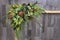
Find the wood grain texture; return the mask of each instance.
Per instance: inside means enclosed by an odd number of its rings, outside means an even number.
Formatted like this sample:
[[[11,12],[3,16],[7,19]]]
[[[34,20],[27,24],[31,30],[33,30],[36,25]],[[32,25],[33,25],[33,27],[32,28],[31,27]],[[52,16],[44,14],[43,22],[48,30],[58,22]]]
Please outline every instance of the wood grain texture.
[[[44,28],[43,30],[45,31],[42,34],[39,33],[40,32],[40,26],[36,25],[38,23],[30,22],[29,25],[26,24],[26,26],[24,26],[26,28],[22,30],[22,32],[21,32],[21,40],[29,40],[29,37],[32,36],[32,38],[31,38],[32,40],[60,40],[60,31],[59,31],[60,30],[60,5],[59,5],[60,4],[60,0],[37,0],[40,4],[38,4],[40,6],[40,5],[45,8],[46,10],[45,10],[45,13],[41,14],[44,15],[41,18],[39,18],[39,22],[42,23],[43,26]],[[14,32],[13,29],[11,28],[10,24],[7,23],[8,24],[4,23],[6,19],[5,18],[1,18],[6,15],[6,8],[7,8],[8,11],[8,7],[6,7],[6,5],[14,4],[14,3],[18,3],[21,4],[21,3],[29,3],[29,2],[35,2],[36,0],[0,0],[0,40],[14,40]],[[30,33],[30,36],[29,36],[29,33],[28,32],[30,28],[32,30],[32,33]],[[42,20],[40,20],[42,18]],[[6,7],[6,8],[5,8]],[[36,19],[35,19],[36,20]],[[9,21],[8,21],[9,22]],[[43,22],[43,23],[42,22]],[[37,33],[36,33],[37,32]]]

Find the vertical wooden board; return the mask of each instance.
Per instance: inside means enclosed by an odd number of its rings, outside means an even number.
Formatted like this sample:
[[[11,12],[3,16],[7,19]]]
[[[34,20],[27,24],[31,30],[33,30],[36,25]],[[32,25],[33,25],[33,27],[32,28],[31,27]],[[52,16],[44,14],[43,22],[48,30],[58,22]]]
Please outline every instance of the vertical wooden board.
[[[35,30],[35,38],[34,36],[35,40],[41,40],[42,34],[42,15],[40,15],[40,16],[36,18],[34,22],[36,27]]]
[[[44,40],[47,40],[47,36],[45,35],[47,35],[47,31],[48,23],[48,14],[45,14],[45,21],[44,19],[45,23],[44,26],[45,24],[44,29]]]
[[[48,27],[47,30],[47,35],[46,36],[47,40],[53,40],[54,28],[55,27]]]
[[[48,14],[48,27],[53,27],[55,24],[55,19],[56,19],[54,14]]]
[[[10,25],[7,25],[7,40],[15,40],[15,37],[14,32]]]
[[[35,38],[36,32],[36,25],[35,21],[37,19],[34,19],[34,21],[33,19],[31,23],[32,25],[32,35],[31,33],[32,40],[36,40],[33,38]]]
[[[27,37],[26,33],[27,35],[26,31],[27,33],[27,28],[25,27],[27,27],[26,23],[22,25],[22,30],[20,32],[20,36],[19,40],[23,40],[27,39],[26,35]]]
[[[47,26],[47,22],[45,21],[48,21],[47,17],[48,15],[47,14],[43,14],[42,25],[42,29],[43,27],[42,32],[42,38],[41,36],[42,40],[46,40],[46,34],[47,36],[46,32]]]
[[[36,23],[36,36],[40,36],[40,27],[38,23]]]
[[[55,23],[54,19],[55,21],[54,17],[55,18],[53,14],[45,14],[43,21],[43,25],[44,29],[43,36],[42,40],[52,40],[53,39],[54,27],[54,21]],[[53,21],[53,22],[52,23],[52,21]]]
[[[7,40],[7,34],[6,27],[3,27],[2,30],[2,40]]]
[[[27,36],[28,40],[36,40],[34,39],[36,31],[36,26],[34,25],[36,25],[34,21],[35,20],[30,20],[30,21],[27,25]]]
[[[2,17],[1,15],[2,19],[2,23],[3,27],[6,27],[6,5],[2,5]]]
[[[30,20],[27,24],[27,39],[30,40],[32,35],[31,36],[32,32],[32,27],[31,22]]]
[[[15,32],[12,28],[10,22],[10,20],[7,20],[6,22],[6,26],[7,30],[6,28],[7,32],[7,40],[15,40]],[[9,9],[9,6],[7,6],[15,3],[14,0],[7,0],[6,11],[6,13]]]
[[[25,39],[26,40],[27,40],[27,22],[26,22],[24,27],[25,37],[24,35]]]
[[[1,19],[2,31],[2,39],[0,40],[6,40],[6,28],[5,30],[6,26],[6,5],[3,5],[2,3],[1,8],[2,9],[1,12],[2,12]],[[5,27],[5,28],[4,29],[4,27]]]
[[[60,14],[51,14],[51,17],[50,14],[45,15],[46,18],[45,19],[45,28],[44,32],[45,30],[44,34],[45,38],[41,40],[60,40],[60,31],[59,33],[60,25]],[[49,18],[50,18],[50,19],[49,20]],[[47,21],[46,22],[46,20],[47,20]],[[50,21],[50,22],[49,23],[49,21]],[[53,21],[53,22],[52,23],[52,21]]]
[[[60,14],[56,15],[56,24],[54,28],[55,28],[54,31],[54,40],[60,40],[60,30],[59,32],[60,28],[60,15],[58,15]]]
[[[3,36],[2,31],[2,24],[0,22],[0,40],[2,40],[2,34]]]
[[[35,20],[39,22],[39,24],[37,23],[38,25],[40,24],[40,26],[38,28],[39,31],[38,31],[39,32],[38,40],[43,40],[44,36],[43,36],[44,30],[45,30],[44,27],[45,26],[45,14],[43,14],[39,16],[39,19],[38,20]],[[37,26],[36,26],[37,29]],[[38,21],[39,20],[39,21]],[[36,40],[37,40],[37,39]]]
[[[0,40],[2,40],[2,20],[1,22],[2,18],[2,7],[1,9],[2,2],[1,1],[3,0],[0,0]]]
[[[53,33],[54,35],[54,28],[56,21],[55,14],[48,14],[48,21],[47,32],[47,40],[53,40],[54,39],[53,35],[54,37]]]

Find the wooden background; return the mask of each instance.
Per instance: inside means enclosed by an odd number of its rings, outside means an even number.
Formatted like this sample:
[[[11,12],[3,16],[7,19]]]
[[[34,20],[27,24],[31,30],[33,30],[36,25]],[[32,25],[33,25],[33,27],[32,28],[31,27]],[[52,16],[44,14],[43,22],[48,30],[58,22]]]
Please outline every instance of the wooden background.
[[[40,17],[36,19],[31,21],[30,22],[25,24],[24,26],[23,24],[24,28],[20,33],[20,40],[60,40],[60,14],[54,13],[56,14],[51,13],[53,14],[48,13],[50,14],[43,14],[40,16],[38,16]],[[8,5],[10,4],[19,3],[26,3],[38,1],[40,4],[38,5],[40,5],[46,9],[47,10],[60,10],[60,6],[59,3],[60,5],[60,0],[0,0],[0,40],[14,40],[14,31],[10,26],[9,21],[6,20],[6,13],[8,9]],[[38,21],[42,26],[38,26],[40,25],[37,23],[36,23],[37,19]],[[44,30],[42,28],[43,26]]]

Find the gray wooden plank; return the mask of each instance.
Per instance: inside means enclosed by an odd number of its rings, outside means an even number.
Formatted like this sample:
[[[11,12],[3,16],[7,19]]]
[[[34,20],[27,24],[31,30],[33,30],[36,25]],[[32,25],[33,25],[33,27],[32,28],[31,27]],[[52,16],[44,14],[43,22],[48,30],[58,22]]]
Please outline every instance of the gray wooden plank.
[[[54,28],[55,27],[48,27],[47,30],[47,37],[46,35],[47,39],[48,40],[53,40]]]
[[[6,27],[3,27],[2,30],[2,40],[7,40],[7,34]]]
[[[2,21],[1,19],[3,27],[6,27],[6,5],[2,5],[2,17],[1,15],[2,19]]]
[[[58,15],[56,15],[56,23],[54,31],[54,40],[60,40],[60,30],[59,32],[60,28],[60,16]]]
[[[2,24],[0,22],[0,40],[2,40],[2,34],[3,36],[2,31]]]
[[[31,33],[32,31],[31,38],[32,36],[31,40],[35,40],[34,37],[35,39],[36,31],[36,25],[35,20],[37,19],[33,19],[31,23],[32,24],[32,28]]]
[[[44,32],[42,33],[43,36],[42,37],[44,38],[42,40],[53,40],[54,39],[54,40],[60,40],[60,32],[59,32],[59,29],[60,27],[59,26],[60,26],[59,20],[60,20],[60,18],[59,17],[60,17],[60,13],[59,16],[58,15],[52,14],[51,16],[50,14],[45,14],[44,19],[43,19]],[[2,28],[3,26],[6,27],[6,22],[5,21],[7,20],[5,18],[0,19],[0,40],[4,40],[5,39],[5,40],[14,40],[14,31],[10,28],[10,25],[7,25],[7,30],[5,28]],[[60,5],[59,5],[60,4],[60,0],[38,0],[39,3],[42,3],[38,5],[42,5],[44,8],[46,8],[47,10],[59,10],[60,9]],[[29,34],[32,35],[32,40],[34,40],[34,37],[36,37],[36,39],[35,40],[39,40],[39,37],[36,36],[36,34],[35,34],[36,32],[35,32],[36,31],[36,28],[35,28],[35,23],[33,22],[32,23],[29,23],[29,27],[26,27],[26,29],[28,29],[28,30],[30,29],[33,30],[32,33]],[[0,3],[1,5],[0,5],[0,8],[2,8],[2,12],[3,13],[1,17],[1,12],[0,12],[0,18],[3,17],[4,15],[6,15],[6,9],[4,4],[7,4],[7,2],[6,2],[7,0],[0,0]],[[25,2],[25,3],[28,3],[28,2],[35,2],[36,0],[19,0],[17,1],[17,0],[14,0],[14,1],[13,0],[8,0],[8,3],[11,4],[13,3],[13,4],[18,2],[18,3],[24,3]],[[27,36],[29,33],[28,34],[25,32],[25,29],[22,31],[22,40],[24,40],[25,37],[25,34],[24,33],[26,33]],[[6,36],[7,33],[7,39],[6,38],[5,36]],[[53,37],[53,34],[56,35]],[[1,38],[2,36],[4,39]],[[56,22],[56,24],[53,23]],[[39,36],[40,34],[38,33]],[[3,8],[1,6],[3,6]],[[56,16],[54,17],[54,15]],[[1,24],[1,22],[3,23]],[[32,28],[31,26],[33,26]],[[8,32],[6,33],[6,31]],[[38,27],[36,26],[36,27]],[[30,28],[28,29],[28,28]],[[28,31],[26,30],[26,31]],[[55,31],[53,32],[53,31]],[[26,39],[27,40],[27,38]],[[54,1],[54,2],[53,2]],[[1,10],[1,9],[0,10]],[[56,18],[55,18],[56,17]],[[57,21],[56,21],[57,20]],[[5,23],[4,22],[5,22]],[[32,24],[32,25],[31,25]],[[35,28],[35,29],[34,29]],[[55,28],[55,29],[54,28]],[[24,34],[24,35],[23,35]],[[24,37],[23,37],[24,36]],[[29,40],[29,39],[28,40]]]
[[[2,7],[1,9],[2,5],[1,7],[2,3],[1,1],[3,0],[0,0],[0,40],[2,40],[2,20],[1,22],[2,16]]]
[[[7,40],[15,40],[14,30],[12,29],[10,25],[7,25]]]

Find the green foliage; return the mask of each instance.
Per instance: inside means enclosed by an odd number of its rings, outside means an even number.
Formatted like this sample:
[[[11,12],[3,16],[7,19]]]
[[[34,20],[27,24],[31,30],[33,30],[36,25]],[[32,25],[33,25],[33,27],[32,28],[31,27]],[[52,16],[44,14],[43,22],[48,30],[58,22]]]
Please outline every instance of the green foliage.
[[[21,4],[17,4],[11,5],[10,9],[8,13],[8,17],[11,21],[12,28],[15,30],[17,30],[17,31],[22,29],[22,26],[24,22],[26,22],[32,18],[34,17],[32,16],[37,16],[41,14],[44,10],[43,8],[37,5],[37,3],[30,3],[26,4],[25,3]]]

